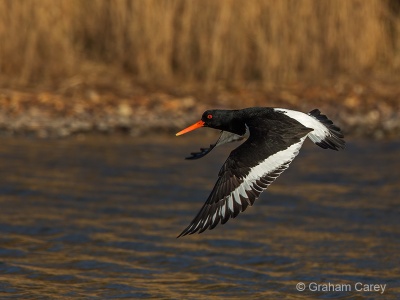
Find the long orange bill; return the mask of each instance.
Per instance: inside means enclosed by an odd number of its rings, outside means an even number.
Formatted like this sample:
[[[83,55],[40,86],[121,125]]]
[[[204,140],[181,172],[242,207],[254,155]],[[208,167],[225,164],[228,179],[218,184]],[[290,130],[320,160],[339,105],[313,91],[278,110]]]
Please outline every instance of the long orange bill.
[[[177,133],[176,132],[176,136],[178,136],[186,133],[196,129],[204,126],[204,122],[200,120],[196,123],[188,127]]]

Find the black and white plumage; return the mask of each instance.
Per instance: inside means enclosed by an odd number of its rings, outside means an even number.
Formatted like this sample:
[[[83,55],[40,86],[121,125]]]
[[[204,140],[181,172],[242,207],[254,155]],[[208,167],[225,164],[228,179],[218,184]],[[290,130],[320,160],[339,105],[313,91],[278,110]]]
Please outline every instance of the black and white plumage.
[[[339,150],[344,148],[345,142],[339,128],[330,120],[316,109],[307,114],[297,111],[278,108],[267,108],[256,107],[239,110],[209,110],[204,113],[201,120],[178,133],[180,135],[200,127],[209,127],[222,130],[221,135],[216,143],[207,148],[201,148],[201,152],[194,152],[186,159],[197,159],[206,155],[214,148],[223,144],[248,138],[245,142],[232,151],[219,172],[217,181],[207,200],[199,212],[190,224],[178,237],[197,232],[201,233],[207,229],[212,229],[220,223],[224,224],[231,218],[235,218],[239,213],[244,211],[248,206],[252,206],[261,193],[285,170],[297,155],[304,141],[308,137],[317,145],[325,149]]]

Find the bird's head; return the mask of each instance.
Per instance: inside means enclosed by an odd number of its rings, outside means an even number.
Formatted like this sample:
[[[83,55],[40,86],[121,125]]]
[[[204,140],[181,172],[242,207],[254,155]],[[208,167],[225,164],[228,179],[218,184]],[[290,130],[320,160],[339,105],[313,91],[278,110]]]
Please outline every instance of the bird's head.
[[[231,117],[229,112],[233,112],[231,111],[219,110],[208,110],[203,113],[201,120],[190,126],[177,133],[176,136],[178,136],[186,133],[201,127],[207,127],[224,130],[224,126],[225,128],[229,122],[231,118],[229,117]]]

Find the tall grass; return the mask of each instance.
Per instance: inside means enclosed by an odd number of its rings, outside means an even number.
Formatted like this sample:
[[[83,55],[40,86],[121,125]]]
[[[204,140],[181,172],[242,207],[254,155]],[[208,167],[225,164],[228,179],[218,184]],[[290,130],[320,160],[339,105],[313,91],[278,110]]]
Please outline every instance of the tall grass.
[[[395,72],[400,70],[400,3],[395,0],[338,0],[332,1],[312,0],[145,0],[0,0],[0,85],[11,84],[25,85],[51,81],[58,81],[83,72],[92,66],[97,66],[127,72],[139,80],[152,83],[163,82],[197,81],[203,84],[232,84],[252,81],[281,83],[310,78],[330,77],[342,74],[359,75],[376,71]]]

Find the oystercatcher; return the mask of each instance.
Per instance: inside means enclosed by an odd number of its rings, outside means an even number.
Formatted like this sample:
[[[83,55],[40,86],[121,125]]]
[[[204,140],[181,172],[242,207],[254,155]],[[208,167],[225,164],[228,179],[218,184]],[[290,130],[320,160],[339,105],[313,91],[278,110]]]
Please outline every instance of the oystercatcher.
[[[248,206],[252,206],[261,193],[286,169],[299,152],[304,140],[308,137],[317,145],[325,149],[331,149],[335,150],[344,149],[345,143],[341,130],[316,108],[307,114],[302,112],[287,109],[275,108],[252,107],[240,110],[208,110],[203,113],[201,120],[176,134],[178,136],[201,127],[209,127],[221,130],[221,135],[215,144],[211,144],[209,148],[201,148],[200,152],[194,152],[186,159],[197,159],[203,157],[216,147],[234,141],[247,140],[231,152],[218,174],[219,178],[205,203],[197,215],[190,224],[178,237],[215,228],[219,223],[224,224],[231,218],[235,218],[239,213],[245,211]]]

